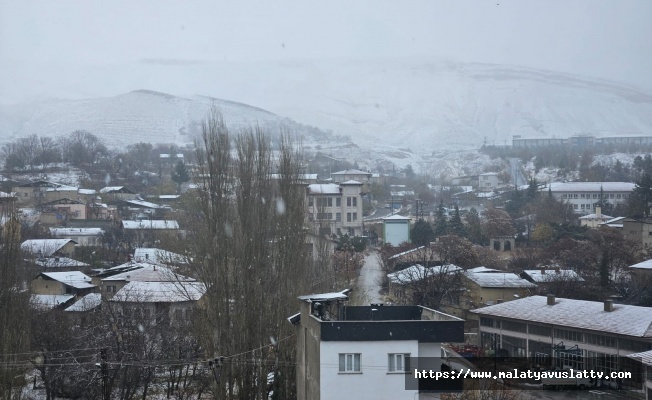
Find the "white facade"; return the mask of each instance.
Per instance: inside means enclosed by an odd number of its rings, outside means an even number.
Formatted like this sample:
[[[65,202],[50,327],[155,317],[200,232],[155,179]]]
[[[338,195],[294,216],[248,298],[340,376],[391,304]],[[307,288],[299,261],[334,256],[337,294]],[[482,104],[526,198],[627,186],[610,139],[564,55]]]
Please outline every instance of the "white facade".
[[[500,180],[497,173],[484,173],[479,175],[479,190],[492,190],[496,188],[500,185]]]
[[[328,234],[356,236],[362,235],[363,227],[363,208],[361,192],[362,184],[356,181],[348,181],[341,184],[312,184],[307,186],[307,214],[309,222],[315,227],[315,234]]]
[[[320,375],[321,399],[398,399],[411,400],[425,398],[432,399],[432,394],[428,397],[424,394],[418,395],[416,391],[405,390],[405,372],[389,371],[389,354],[410,354],[410,357],[441,357],[441,343],[420,343],[416,340],[406,340],[404,341],[376,341],[320,342],[321,363],[320,368]],[[340,372],[339,359],[339,354],[360,354],[360,372]]]
[[[410,238],[410,218],[398,215],[394,215],[383,219],[383,223],[384,235],[383,239],[385,243],[389,243],[396,246],[404,242],[409,242]]]
[[[552,182],[549,186],[542,189],[542,191],[550,191],[555,199],[571,204],[575,213],[582,214],[590,214],[595,212],[596,203],[600,201],[601,192],[604,197],[603,201],[613,204],[624,202],[634,189],[635,184],[627,182],[567,182],[563,183],[557,182]]]

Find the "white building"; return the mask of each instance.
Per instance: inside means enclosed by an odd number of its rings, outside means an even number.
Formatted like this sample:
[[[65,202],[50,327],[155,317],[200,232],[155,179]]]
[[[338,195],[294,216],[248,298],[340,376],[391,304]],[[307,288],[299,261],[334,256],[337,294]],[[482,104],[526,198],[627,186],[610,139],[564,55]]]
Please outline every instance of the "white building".
[[[498,173],[492,172],[484,173],[479,175],[478,179],[479,183],[479,189],[477,190],[484,191],[490,191],[497,188],[500,184],[500,179]]]
[[[100,228],[50,228],[50,233],[53,238],[72,239],[80,246],[100,246],[102,243],[102,238],[105,232]]]
[[[489,349],[493,348],[504,351],[510,356],[533,356],[541,366],[571,367],[579,370],[583,369],[607,372],[628,371],[625,356],[635,353],[652,349],[652,308],[615,304],[610,300],[599,302],[558,298],[553,295],[546,296],[533,296],[471,311],[480,315],[480,339],[484,347]]]
[[[602,214],[600,205],[595,208],[595,213],[588,214],[583,216],[579,217],[581,227],[582,226],[586,226],[591,228],[595,228],[599,227],[604,223],[615,218],[613,217]]]
[[[375,398],[412,400],[426,395],[414,390],[406,390],[406,374],[412,374],[414,369],[428,368],[437,371],[441,368],[442,342],[464,342],[463,320],[420,306],[345,306],[348,290],[338,293],[330,293],[301,296],[301,312],[287,319],[297,327],[297,400],[358,399]],[[423,365],[424,360],[416,357],[430,357],[428,366]]]
[[[404,242],[410,242],[410,218],[396,214],[382,219],[383,221],[383,239],[384,243],[389,243],[395,246],[397,246]]]
[[[361,236],[363,229],[363,207],[361,193],[362,183],[350,180],[339,184],[311,184],[307,186],[307,216],[309,221],[314,227],[314,234],[327,235],[334,234],[338,235]]]
[[[566,202],[572,205],[574,212],[581,214],[592,214],[595,210],[595,204],[599,202],[601,194],[605,197],[603,200],[611,204],[615,204],[625,201],[634,189],[635,184],[628,182],[554,182],[540,190],[545,191],[550,191],[557,200]]]

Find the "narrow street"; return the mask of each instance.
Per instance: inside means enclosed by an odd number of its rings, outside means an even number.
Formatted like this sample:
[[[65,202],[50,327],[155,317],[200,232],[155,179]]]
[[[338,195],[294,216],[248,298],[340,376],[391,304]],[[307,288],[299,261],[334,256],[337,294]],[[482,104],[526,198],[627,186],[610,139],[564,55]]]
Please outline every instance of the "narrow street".
[[[372,249],[364,260],[365,262],[360,272],[357,284],[357,288],[361,296],[367,299],[367,303],[380,303],[385,302],[380,294],[380,281],[383,275],[383,272],[378,260],[378,253]]]

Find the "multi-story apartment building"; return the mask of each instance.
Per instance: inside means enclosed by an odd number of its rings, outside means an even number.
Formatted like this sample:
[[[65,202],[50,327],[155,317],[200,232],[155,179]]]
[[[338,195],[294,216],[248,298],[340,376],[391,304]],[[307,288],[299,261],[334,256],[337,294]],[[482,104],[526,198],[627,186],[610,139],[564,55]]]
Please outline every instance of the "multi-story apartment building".
[[[595,212],[596,203],[600,202],[600,197],[603,196],[603,201],[613,204],[625,201],[632,192],[636,184],[629,182],[552,182],[541,190],[544,191],[550,191],[557,200],[566,202],[572,205],[574,212],[580,214],[590,214]]]
[[[645,248],[649,248],[652,247],[652,218],[642,219],[626,218],[622,220],[623,228],[623,233],[626,238],[640,244]]]
[[[433,394],[416,392],[421,386],[415,385],[414,390],[406,390],[408,380],[406,374],[413,377],[414,369],[422,370],[426,362],[429,370],[440,371],[442,363],[442,342],[457,343],[464,341],[463,320],[434,310],[419,306],[346,306],[348,290],[337,293],[314,294],[298,297],[301,301],[300,312],[287,319],[296,326],[297,346],[296,387],[298,400],[343,399],[432,399]]]
[[[358,236],[363,234],[363,208],[361,192],[362,183],[350,180],[337,184],[311,184],[307,186],[307,219],[314,228],[314,233],[321,235],[341,235]]]

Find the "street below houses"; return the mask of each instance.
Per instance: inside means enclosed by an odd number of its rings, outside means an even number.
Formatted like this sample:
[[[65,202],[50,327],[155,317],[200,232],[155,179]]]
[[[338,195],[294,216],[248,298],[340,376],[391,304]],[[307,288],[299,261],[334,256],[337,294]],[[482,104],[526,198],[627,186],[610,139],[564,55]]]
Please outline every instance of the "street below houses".
[[[375,249],[371,249],[365,257],[364,260],[364,264],[360,272],[357,284],[357,288],[361,298],[366,299],[366,303],[382,303],[384,301],[380,293],[381,288],[380,283],[384,273],[378,259],[378,254]]]

